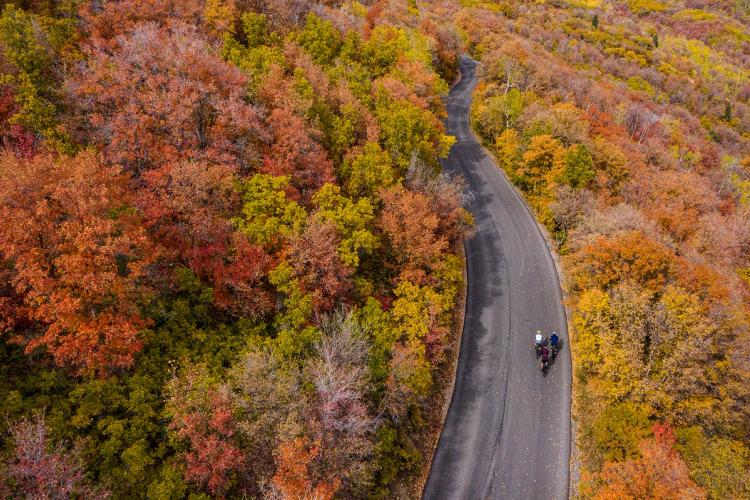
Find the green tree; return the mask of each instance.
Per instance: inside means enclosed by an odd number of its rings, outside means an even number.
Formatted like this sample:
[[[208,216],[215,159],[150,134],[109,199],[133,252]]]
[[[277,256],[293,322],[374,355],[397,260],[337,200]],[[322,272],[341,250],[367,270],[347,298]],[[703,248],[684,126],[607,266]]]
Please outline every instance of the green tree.
[[[241,17],[241,22],[243,31],[245,38],[245,46],[250,49],[258,47],[262,45],[268,45],[268,42],[272,40],[266,16],[265,14],[253,12],[245,12]]]
[[[288,198],[285,190],[289,185],[289,179],[285,176],[275,176],[264,174],[257,174],[240,185],[243,201],[242,216],[233,219],[238,230],[247,236],[254,242],[274,248],[280,244],[281,240],[300,233],[305,223],[306,217],[306,211],[296,202]]]
[[[376,115],[381,129],[383,146],[390,153],[394,163],[400,174],[405,173],[412,159],[413,154],[431,164],[435,164],[438,158],[445,157],[455,141],[454,137],[444,135],[439,124],[434,116],[428,111],[420,108],[410,102],[401,100],[393,100],[381,95],[376,110]]]
[[[405,31],[391,26],[381,25],[376,27],[371,33],[369,38],[362,44],[361,49],[357,59],[365,65],[373,75],[378,76],[386,73],[397,61],[399,56],[407,51],[409,47],[409,42]]]
[[[361,257],[376,248],[378,242],[376,236],[370,231],[369,227],[374,218],[374,207],[368,198],[361,198],[355,201],[341,194],[341,189],[336,185],[327,183],[313,197],[313,204],[317,207],[314,216],[326,221],[331,221],[341,233],[342,239],[339,248],[339,254],[343,263],[355,269],[359,265]]]
[[[391,369],[396,381],[404,386],[407,401],[414,400],[427,394],[432,383],[431,366],[427,358],[427,347],[428,337],[435,327],[435,317],[440,314],[442,303],[440,296],[435,290],[427,286],[419,286],[407,281],[402,281],[394,291],[396,298],[390,311],[395,327],[402,334],[395,349]]]
[[[355,197],[365,196],[373,199],[380,189],[392,186],[396,180],[396,175],[392,167],[390,157],[376,142],[369,142],[354,156],[345,159],[341,168],[342,177],[348,193]]]
[[[524,96],[516,86],[506,92],[489,98],[486,103],[487,108],[490,115],[490,119],[494,119],[502,125],[504,129],[513,127],[520,116],[524,108]]]
[[[380,303],[372,297],[368,297],[364,305],[356,311],[355,317],[369,337],[370,351],[368,361],[368,365],[370,377],[374,391],[378,398],[382,398],[385,388],[385,383],[389,373],[389,363],[393,346],[401,333],[391,325],[389,314],[383,310]]]
[[[592,157],[587,147],[581,143],[570,147],[565,153],[563,158],[564,166],[561,181],[567,184],[574,188],[582,188],[587,186],[595,177],[595,172]]]
[[[3,57],[7,62],[7,72],[0,68],[0,84],[9,84],[14,88],[18,110],[10,119],[11,123],[22,125],[32,131],[45,137],[54,147],[70,152],[69,139],[58,127],[58,110],[56,105],[60,83],[56,75],[56,66],[64,56],[63,47],[75,39],[75,32],[69,20],[57,20],[33,14],[17,8],[11,3],[7,3],[0,16],[0,48]]]
[[[649,421],[646,415],[631,403],[624,403],[619,405],[606,407],[595,419],[592,426],[592,436],[595,443],[597,452],[601,454],[604,461],[610,462],[615,461],[623,461],[637,456],[639,442],[650,435],[650,428]]]
[[[731,122],[732,118],[732,105],[730,100],[727,100],[725,104],[724,112],[722,117],[724,121],[729,122]]]
[[[750,450],[742,442],[719,437],[707,437],[701,427],[696,426],[679,430],[677,434],[678,440],[676,448],[687,462],[691,475],[698,484],[706,488],[711,498],[717,499],[728,498],[745,498],[750,497],[750,479],[746,473],[750,468]]]
[[[307,17],[304,29],[298,34],[296,38],[298,42],[311,56],[315,62],[321,65],[329,65],[337,55],[342,43],[341,36],[330,21],[322,19],[313,13],[309,13]]]
[[[274,327],[277,333],[275,344],[276,349],[283,357],[302,359],[311,353],[320,336],[320,332],[311,324],[313,309],[313,296],[304,292],[297,279],[294,275],[294,270],[287,261],[283,261],[269,275],[270,282],[276,287],[283,304],[283,308],[274,319]]]

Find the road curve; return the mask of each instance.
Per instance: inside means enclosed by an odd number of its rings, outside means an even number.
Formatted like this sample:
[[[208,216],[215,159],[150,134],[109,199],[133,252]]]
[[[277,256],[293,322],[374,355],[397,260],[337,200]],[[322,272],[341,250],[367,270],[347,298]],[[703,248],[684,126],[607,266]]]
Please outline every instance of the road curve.
[[[557,274],[550,251],[535,221],[518,193],[476,140],[468,119],[478,63],[465,56],[460,61],[461,79],[452,89],[446,102],[448,111],[447,131],[458,139],[443,165],[445,171],[464,176],[473,195],[469,208],[476,220],[476,234],[465,243],[468,279],[465,318],[454,391],[423,494],[426,500],[503,498],[522,499],[555,499],[568,497],[570,435],[571,366],[565,316]],[[563,340],[563,348],[545,378],[539,370],[533,350],[533,334],[538,330],[558,332]]]

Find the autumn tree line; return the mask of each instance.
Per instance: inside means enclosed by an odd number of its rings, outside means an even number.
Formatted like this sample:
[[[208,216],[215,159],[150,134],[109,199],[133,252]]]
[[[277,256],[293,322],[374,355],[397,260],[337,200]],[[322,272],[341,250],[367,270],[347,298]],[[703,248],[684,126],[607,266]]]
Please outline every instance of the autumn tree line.
[[[460,41],[448,25],[413,1],[191,0],[4,0],[0,20],[0,268],[0,496],[23,498],[155,498],[260,497],[279,498],[386,497],[422,468],[426,417],[435,410],[434,377],[445,362],[463,278],[458,246],[471,227],[463,184],[440,173],[438,162],[454,141],[444,133],[442,99],[455,76]]]
[[[748,317],[750,310],[750,78],[747,62],[750,51],[750,7],[746,3],[644,0],[614,1],[573,0],[553,2],[464,2],[452,11],[464,41],[483,66],[472,113],[474,127],[510,179],[522,190],[561,255],[574,363],[574,417],[577,434],[573,462],[582,472],[575,480],[580,498],[747,498],[750,494],[750,371]]]

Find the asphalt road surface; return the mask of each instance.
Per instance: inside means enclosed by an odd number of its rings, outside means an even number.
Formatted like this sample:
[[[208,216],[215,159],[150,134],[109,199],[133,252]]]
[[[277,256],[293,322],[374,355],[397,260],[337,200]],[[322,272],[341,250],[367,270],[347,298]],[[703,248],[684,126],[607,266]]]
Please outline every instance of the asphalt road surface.
[[[467,257],[468,287],[464,328],[453,395],[423,495],[424,499],[550,499],[567,498],[569,479],[571,367],[565,317],[556,269],[548,247],[535,221],[518,193],[478,143],[470,128],[468,115],[476,82],[477,63],[465,56],[460,63],[462,78],[449,93],[447,131],[458,139],[443,165],[446,171],[464,176],[474,196],[468,207],[476,219],[476,234],[465,243]],[[556,330],[563,341],[562,348],[546,377],[540,371],[533,348],[533,337],[538,328],[547,334]]]

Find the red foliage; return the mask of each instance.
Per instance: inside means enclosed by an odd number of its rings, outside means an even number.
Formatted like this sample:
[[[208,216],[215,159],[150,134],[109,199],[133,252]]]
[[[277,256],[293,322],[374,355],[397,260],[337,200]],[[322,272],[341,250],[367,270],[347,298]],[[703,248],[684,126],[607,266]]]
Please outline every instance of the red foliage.
[[[236,210],[239,201],[233,186],[234,178],[232,168],[226,165],[215,165],[199,162],[178,162],[148,172],[143,176],[146,183],[139,196],[139,205],[143,208],[146,218],[146,224],[156,239],[176,258],[185,259],[190,267],[201,277],[207,278],[228,252],[229,241],[232,231],[228,216]]]
[[[294,115],[287,109],[275,109],[269,118],[268,123],[273,135],[273,143],[264,158],[263,172],[280,176],[284,175],[290,176],[292,185],[299,191],[305,201],[309,201],[313,194],[326,182],[334,182],[333,166],[325,151],[313,138],[314,132],[310,129],[302,118]]]
[[[253,245],[243,236],[235,235],[233,239],[234,255],[230,256],[226,262],[222,262],[215,267],[213,276],[214,288],[214,301],[220,307],[240,316],[256,318],[272,310],[275,303],[266,278],[268,273],[274,266],[273,260],[261,247]]]
[[[232,415],[231,401],[224,391],[215,391],[210,396],[210,407],[203,411],[196,409],[180,416],[171,426],[178,429],[178,435],[189,442],[189,450],[185,455],[186,466],[185,479],[207,489],[210,493],[219,495],[226,490],[230,483],[232,473],[243,470],[245,458],[242,452],[232,441],[236,431],[236,425]]]
[[[18,107],[13,89],[7,85],[0,85],[0,144],[13,151],[15,155],[24,158],[29,158],[36,153],[36,137],[22,126],[17,124],[10,124],[9,119],[18,111]]]
[[[25,345],[27,352],[44,346],[59,365],[71,365],[79,371],[105,373],[112,369],[132,365],[134,354],[142,348],[139,333],[149,322],[139,314],[138,302],[144,291],[138,281],[155,255],[137,216],[129,206],[130,194],[127,190],[127,180],[117,168],[104,166],[93,154],[83,153],[74,158],[43,156],[30,160],[19,159],[7,154],[0,158],[0,260],[6,270],[5,296],[0,299],[0,326],[4,332],[15,331],[13,340]]]
[[[178,24],[166,30],[152,24],[139,25],[130,33],[117,38],[112,47],[97,42],[88,49],[88,66],[75,77],[67,81],[67,87],[79,107],[87,116],[81,119],[82,124],[91,124],[91,129],[83,128],[82,133],[103,149],[107,159],[137,173],[172,162],[188,159],[228,165],[246,171],[257,164],[259,145],[266,137],[256,108],[246,103],[243,97],[246,79],[238,69],[221,60],[194,27]]]
[[[352,273],[352,269],[342,263],[338,253],[340,239],[336,228],[330,223],[314,222],[308,226],[303,234],[292,242],[289,259],[296,276],[304,290],[313,295],[313,307],[316,312],[329,312],[337,302],[345,300],[350,290],[349,279]]]

